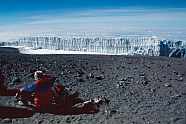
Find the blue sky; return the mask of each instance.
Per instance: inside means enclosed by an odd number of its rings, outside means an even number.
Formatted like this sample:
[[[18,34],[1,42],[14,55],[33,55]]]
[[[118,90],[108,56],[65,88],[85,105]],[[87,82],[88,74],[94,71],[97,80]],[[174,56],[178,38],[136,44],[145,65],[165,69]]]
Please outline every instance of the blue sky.
[[[148,33],[165,37],[185,39],[186,29],[186,0],[0,0],[0,39],[14,38],[31,33],[52,32],[61,32],[86,33],[94,32],[97,33],[108,33],[112,34],[123,33]]]
[[[148,7],[160,7],[165,8],[169,7],[174,8],[186,7],[186,1],[184,0],[1,0],[0,9],[1,13],[12,12],[32,11],[48,10],[59,9],[80,9],[85,8],[83,9],[90,8],[103,8],[103,7],[107,8],[111,8],[116,7],[116,8],[121,7],[133,6]]]

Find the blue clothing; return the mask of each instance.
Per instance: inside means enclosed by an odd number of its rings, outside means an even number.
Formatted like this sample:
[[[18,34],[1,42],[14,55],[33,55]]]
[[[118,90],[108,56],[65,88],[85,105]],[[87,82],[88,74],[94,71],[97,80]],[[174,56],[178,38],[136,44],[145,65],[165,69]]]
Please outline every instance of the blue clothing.
[[[36,90],[36,83],[34,82],[27,84],[25,86],[24,85],[22,89],[24,90],[22,91],[31,92],[35,92]]]
[[[27,84],[24,86],[23,87],[23,91],[30,92],[36,92],[36,90],[37,88],[37,92],[44,92],[48,91],[48,88],[49,90],[51,86],[45,85],[44,85],[38,89],[38,88],[35,87],[37,87],[36,84],[37,86],[36,82],[32,82],[32,83]]]

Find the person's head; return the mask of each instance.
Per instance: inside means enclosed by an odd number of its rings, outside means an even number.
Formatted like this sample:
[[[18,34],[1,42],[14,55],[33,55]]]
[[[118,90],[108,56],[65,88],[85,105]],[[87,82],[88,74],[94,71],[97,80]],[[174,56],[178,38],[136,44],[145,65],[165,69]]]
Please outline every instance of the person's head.
[[[43,72],[41,71],[35,71],[34,75],[34,79],[37,80],[41,79],[43,75]]]

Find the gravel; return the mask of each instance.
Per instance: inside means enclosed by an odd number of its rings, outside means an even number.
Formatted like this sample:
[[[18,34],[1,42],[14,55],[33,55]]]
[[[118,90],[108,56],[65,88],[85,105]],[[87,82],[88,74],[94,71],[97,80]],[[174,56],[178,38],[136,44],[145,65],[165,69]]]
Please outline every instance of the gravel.
[[[33,55],[11,54],[0,54],[0,66],[7,77],[7,84],[11,87],[18,85],[15,80],[19,79],[19,84],[21,84],[33,81],[32,75],[25,78],[24,77],[35,71],[40,69],[58,76],[60,81],[66,86],[74,90],[78,90],[80,92],[83,99],[88,99],[100,96],[106,96],[111,102],[108,108],[101,108],[100,112],[95,114],[89,115],[84,114],[80,115],[56,115],[44,113],[35,113],[31,118],[0,119],[0,123],[11,123],[18,124],[22,123],[33,124],[49,124],[47,123],[56,124],[186,124],[186,81],[185,83],[186,75],[186,60],[180,59],[161,57],[122,56],[110,56],[88,55]],[[8,105],[15,106],[14,98],[8,97],[0,97],[0,105]]]

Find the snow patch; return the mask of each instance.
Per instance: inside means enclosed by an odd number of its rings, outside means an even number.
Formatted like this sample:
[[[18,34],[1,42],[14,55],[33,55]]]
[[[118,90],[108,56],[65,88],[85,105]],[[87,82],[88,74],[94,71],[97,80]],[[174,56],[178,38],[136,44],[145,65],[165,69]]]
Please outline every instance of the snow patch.
[[[57,50],[43,49],[35,49],[27,47],[23,47],[19,46],[18,48],[20,53],[23,54],[88,54],[103,55],[115,55],[113,54],[104,53],[90,52],[76,51],[71,51]]]

